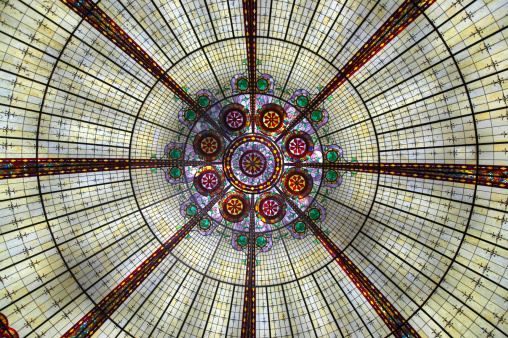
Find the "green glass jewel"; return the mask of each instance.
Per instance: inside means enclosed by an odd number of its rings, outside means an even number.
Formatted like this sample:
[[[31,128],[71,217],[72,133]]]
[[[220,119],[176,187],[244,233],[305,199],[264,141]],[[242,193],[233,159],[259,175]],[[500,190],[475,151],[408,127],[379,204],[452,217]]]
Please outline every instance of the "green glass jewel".
[[[297,98],[297,104],[299,107],[303,107],[308,106],[306,105],[310,102],[309,101],[308,97],[302,95]]]
[[[196,113],[192,110],[187,110],[184,115],[185,119],[188,121],[193,121],[196,117]]]
[[[237,244],[242,247],[245,246],[246,246],[247,242],[247,237],[245,235],[241,235],[237,237]]]
[[[178,159],[181,155],[181,150],[176,148],[172,149],[171,149],[169,154],[172,159]]]
[[[206,230],[210,228],[211,224],[210,220],[205,218],[200,221],[200,228],[204,230]]]
[[[297,233],[302,233],[306,231],[306,227],[304,223],[302,222],[297,222],[295,225],[295,229]]]
[[[175,167],[170,170],[170,176],[173,178],[177,178],[181,176],[181,169],[176,167]]]
[[[209,105],[210,101],[208,97],[204,95],[198,98],[198,102],[201,107],[205,107]]]
[[[249,84],[247,79],[245,78],[241,78],[238,82],[238,89],[242,91],[244,91],[248,89]]]
[[[264,247],[266,245],[267,241],[265,237],[263,236],[259,236],[256,241],[256,245],[259,247]]]
[[[326,155],[326,157],[329,162],[333,162],[337,161],[339,157],[337,152],[333,150],[331,151],[329,151]]]
[[[268,88],[269,84],[267,80],[264,78],[258,79],[257,86],[260,91],[264,91]]]
[[[316,208],[315,209],[311,209],[309,212],[309,217],[313,220],[318,220],[320,218],[321,214],[320,210]]]
[[[331,170],[326,173],[326,179],[330,182],[335,182],[337,180],[338,176],[337,172],[333,170]]]
[[[323,116],[321,111],[314,111],[313,113],[312,111],[311,118],[313,122],[318,122],[322,120]]]
[[[196,206],[192,205],[186,208],[186,213],[188,216],[192,216],[196,214],[197,210]]]

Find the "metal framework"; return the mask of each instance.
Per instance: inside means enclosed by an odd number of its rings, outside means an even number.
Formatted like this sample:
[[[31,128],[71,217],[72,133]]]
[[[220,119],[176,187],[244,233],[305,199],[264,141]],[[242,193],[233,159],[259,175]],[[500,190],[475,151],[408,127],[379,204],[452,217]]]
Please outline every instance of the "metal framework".
[[[341,163],[339,164],[316,164],[319,168],[359,172],[366,172],[474,184],[506,188],[507,168],[499,166],[488,166],[441,164],[434,165],[389,163]],[[7,178],[64,174],[91,171],[135,169],[165,167],[168,163],[183,165],[204,165],[210,162],[192,161],[178,161],[147,159],[132,160],[120,159],[95,159],[66,159],[10,159],[12,166],[2,169],[0,179]],[[208,117],[190,96],[169,77],[149,56],[94,4],[88,1],[71,3],[61,0],[100,31],[159,80],[188,105],[197,111],[204,119]],[[413,8],[410,0],[403,3],[403,15],[393,14],[393,25],[387,21],[380,30],[384,35],[375,34],[343,69],[292,123],[296,125],[307,116],[375,54],[434,1],[423,1],[418,3],[419,9]],[[255,1],[244,1],[244,5],[250,11],[246,17],[246,37],[248,53],[249,82],[254,95],[256,88],[256,51],[255,6]],[[393,332],[411,332],[410,326],[404,326],[405,320],[393,315],[389,303],[385,303],[386,298],[375,298],[376,290],[374,286],[366,285],[363,281],[365,277],[361,272],[350,277],[361,290],[374,295],[369,299],[382,302],[377,311],[381,317],[392,314],[392,318],[387,319]],[[313,232],[343,269],[354,267],[353,263],[327,239],[326,234],[319,233],[319,229],[303,214],[302,218],[311,229],[318,229]],[[252,298],[251,309],[255,309],[255,290],[254,286],[255,254],[252,248],[252,276],[249,275],[249,266],[247,262],[246,281],[252,280],[251,293],[247,294],[249,287],[246,288],[245,295],[248,300]],[[101,304],[106,307],[110,304],[121,304],[129,295],[119,290],[118,295],[108,303]],[[107,316],[105,309],[97,309],[93,316],[103,322]],[[159,264],[153,260],[147,263],[152,270],[143,269],[149,273]],[[244,309],[244,315],[253,320],[256,313]],[[255,110],[255,96],[251,94],[251,108]],[[213,120],[209,122],[215,129],[220,130]],[[54,166],[41,166],[51,161],[55,162]],[[298,164],[295,166],[304,166],[313,167],[315,164]],[[79,326],[75,330],[87,330]],[[138,281],[142,282],[145,278],[139,277]],[[256,330],[254,321],[251,329]],[[166,257],[161,252],[158,257]],[[201,45],[199,51],[206,46]],[[286,130],[292,130],[290,125]],[[255,247],[253,242],[249,247]]]
[[[202,209],[197,213],[170,238],[152,254],[104,298],[77,323],[66,332],[62,337],[68,338],[75,337],[91,337],[118,308],[157,267],[178,244],[182,241],[207,213],[229,190],[229,186],[216,196]]]
[[[392,14],[378,30],[364,45],[359,51],[357,51],[354,55],[336,75],[309,103],[302,112],[291,121],[284,132],[279,136],[278,140],[282,139],[286,134],[306,118],[323,102],[349,78],[355,73],[395,37],[399,34],[425,10],[433,4],[435,0],[422,0],[414,3],[410,0],[405,0],[403,4]]]
[[[348,276],[376,312],[383,320],[397,338],[409,337],[421,337],[400,313],[376,287],[360,270],[330,239],[296,204],[293,200],[284,194],[279,189],[279,193],[284,197],[286,201],[298,215],[299,219],[303,221],[317,239],[329,253]]]

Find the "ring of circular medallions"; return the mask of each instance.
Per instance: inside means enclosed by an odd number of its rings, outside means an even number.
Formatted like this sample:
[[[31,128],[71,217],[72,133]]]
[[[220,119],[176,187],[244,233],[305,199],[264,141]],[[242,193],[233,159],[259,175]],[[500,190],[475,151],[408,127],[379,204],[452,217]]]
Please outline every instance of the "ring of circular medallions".
[[[222,109],[219,116],[219,121],[220,125],[232,135],[238,135],[244,133],[250,125],[250,115],[248,110],[243,106],[239,104],[233,103],[225,106]]]
[[[270,136],[274,136],[281,133],[284,129],[284,127],[287,122],[287,114],[283,108],[276,104],[270,103],[264,105],[257,111],[256,116],[256,126],[259,131],[266,135]]]
[[[298,221],[296,222],[294,222],[292,228],[293,228],[293,232],[299,235],[302,235],[306,233],[307,229],[307,228],[304,222]]]
[[[310,194],[312,190],[313,186],[313,180],[309,172],[305,169],[297,168],[295,167],[290,169],[283,175],[282,180],[282,189],[286,194],[295,196],[299,198],[303,198]]]
[[[223,143],[222,138],[217,132],[210,130],[206,130],[198,133],[195,137],[193,141],[193,148],[195,153],[202,159],[206,161],[212,161],[218,158],[222,155],[223,151]]]
[[[223,187],[225,184],[225,178],[221,171],[211,166],[204,166],[198,170],[195,174],[193,182],[194,182],[194,186],[199,193],[204,196],[214,196],[221,192]]]
[[[312,139],[308,133],[301,131],[293,131],[285,136],[282,142],[282,149],[284,154],[287,159],[293,162],[304,162],[310,158],[314,151],[314,143]]]
[[[237,191],[233,191],[228,193],[223,197],[219,203],[219,209],[223,218],[232,223],[237,223],[243,221],[249,215],[250,205],[248,198],[242,193]]]
[[[223,167],[226,177],[231,184],[239,190],[248,193],[261,193],[271,188],[280,178],[282,171],[282,156],[277,146],[270,140],[262,135],[254,134],[250,134],[239,137],[232,142],[226,150],[223,160]],[[242,169],[241,164],[252,165],[247,160],[250,153],[253,157],[257,157],[261,164],[259,168],[251,168],[252,172],[247,171],[245,165]],[[241,163],[242,159],[247,162]],[[255,150],[252,152],[248,151]],[[244,174],[249,173],[249,175]]]
[[[256,215],[261,221],[265,223],[272,224],[280,222],[284,217],[286,213],[286,205],[282,198],[278,194],[272,193],[264,193],[258,197],[256,202],[255,209]]]

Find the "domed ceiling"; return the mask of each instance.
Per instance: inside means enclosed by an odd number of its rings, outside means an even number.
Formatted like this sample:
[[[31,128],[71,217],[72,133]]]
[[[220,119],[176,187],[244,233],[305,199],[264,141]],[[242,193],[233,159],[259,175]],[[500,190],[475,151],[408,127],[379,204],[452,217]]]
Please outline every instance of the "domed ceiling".
[[[0,84],[0,233],[0,337],[502,337],[508,335],[508,160],[507,1],[455,0],[197,1],[129,0],[0,0],[1,71]]]

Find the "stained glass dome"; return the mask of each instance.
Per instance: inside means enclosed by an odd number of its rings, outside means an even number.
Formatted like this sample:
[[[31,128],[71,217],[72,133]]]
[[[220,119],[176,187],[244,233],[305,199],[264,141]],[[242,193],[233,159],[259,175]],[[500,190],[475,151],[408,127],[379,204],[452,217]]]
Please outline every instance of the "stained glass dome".
[[[506,1],[468,0],[412,0],[390,1],[312,0],[173,1],[157,0],[0,0],[1,63],[0,118],[0,338],[35,337],[500,337],[508,336],[508,141]]]

